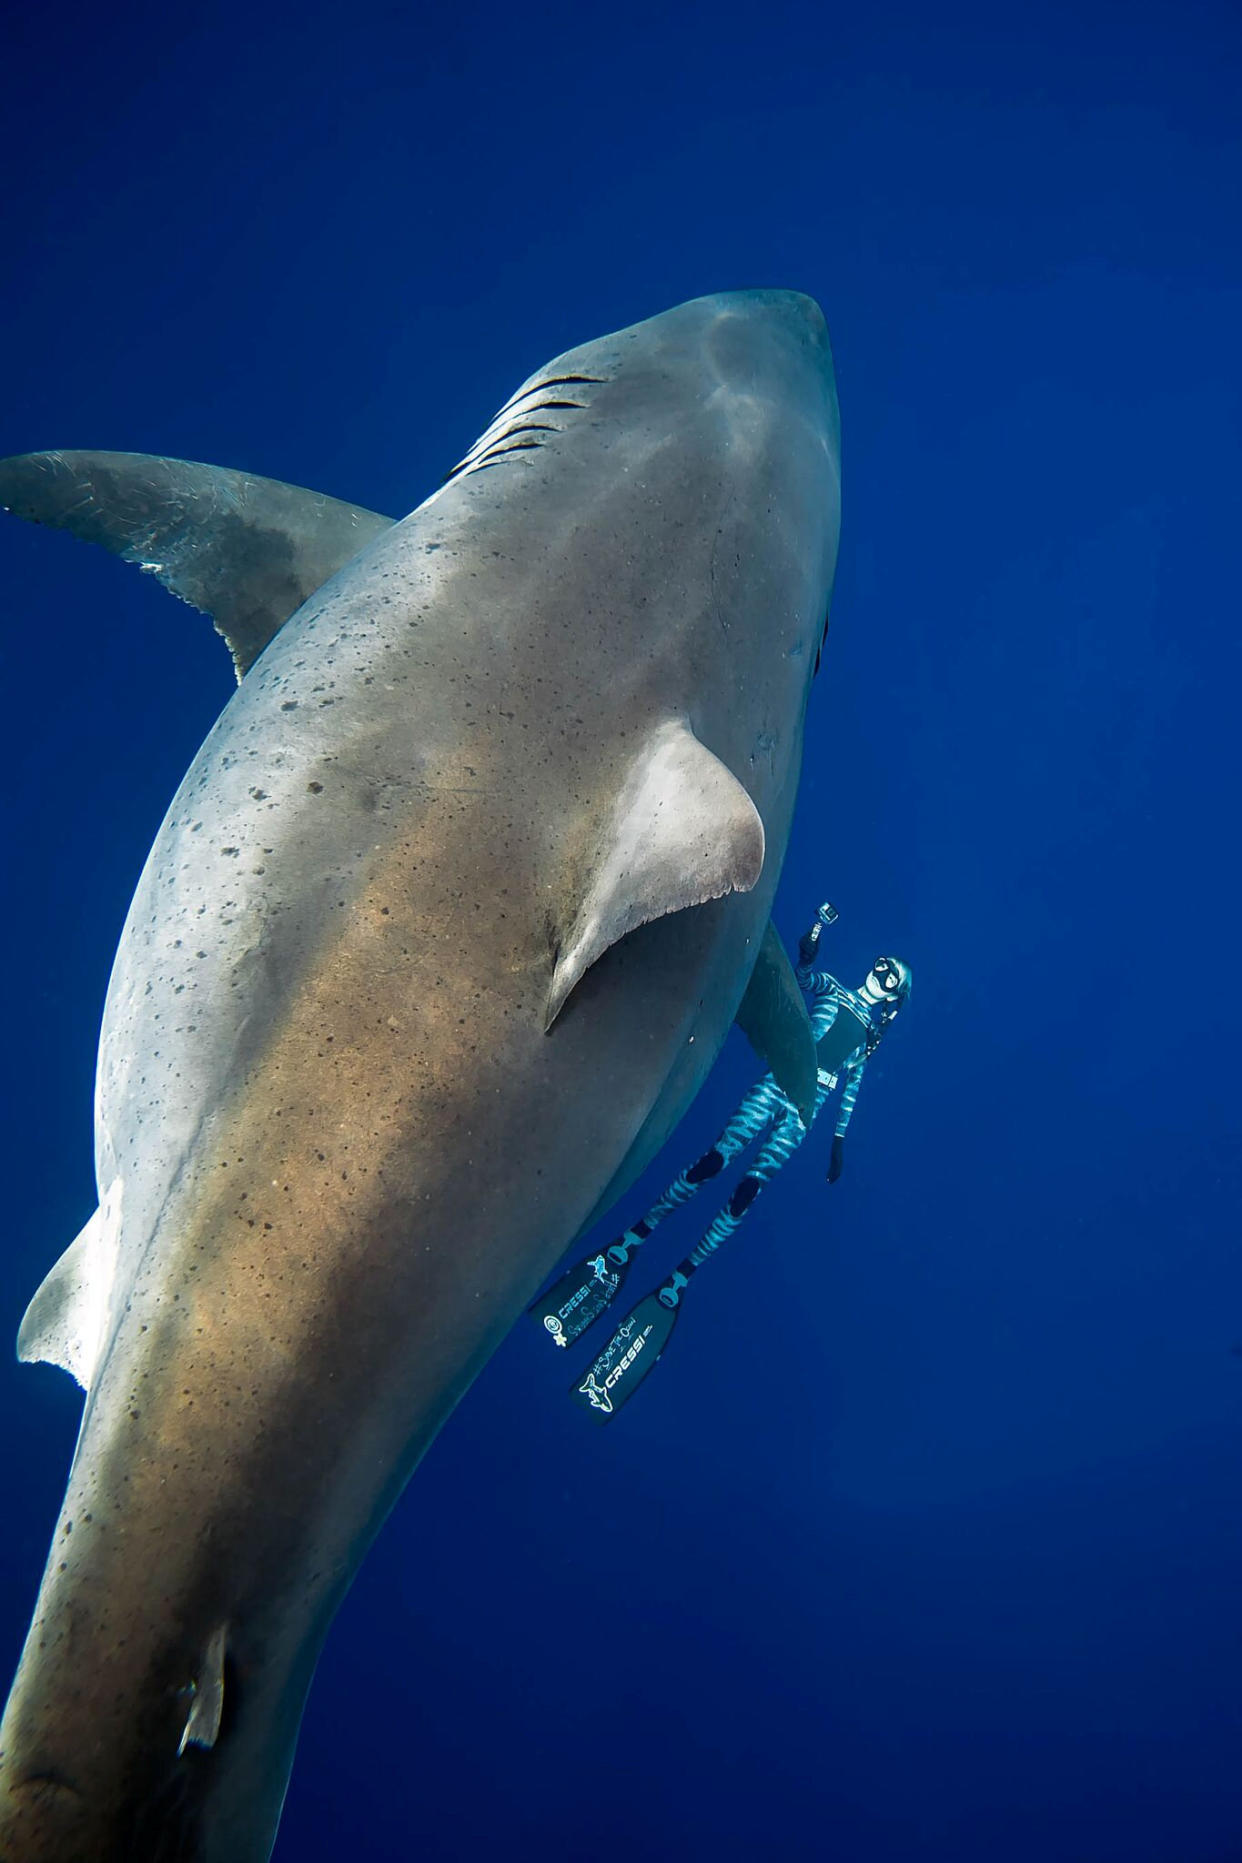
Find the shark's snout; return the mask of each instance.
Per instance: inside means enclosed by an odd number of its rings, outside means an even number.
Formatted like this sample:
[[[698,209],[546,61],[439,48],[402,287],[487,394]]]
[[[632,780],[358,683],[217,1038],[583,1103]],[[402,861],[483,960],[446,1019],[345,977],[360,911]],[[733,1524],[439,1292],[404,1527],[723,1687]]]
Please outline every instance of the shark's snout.
[[[822,310],[814,298],[799,291],[771,289],[753,289],[724,293],[701,301],[710,323],[726,322],[749,329],[758,338],[775,337],[827,353],[829,346],[828,328]]]
[[[826,322],[817,302],[805,293],[783,290],[751,290],[720,294],[688,307],[699,317],[693,344],[712,384],[744,396],[759,396],[782,418],[779,410],[804,408],[810,400],[835,399],[832,358]]]
[[[739,309],[758,316],[765,316],[816,343],[826,344],[828,335],[826,322],[822,310],[814,298],[796,290],[761,290],[736,292]]]

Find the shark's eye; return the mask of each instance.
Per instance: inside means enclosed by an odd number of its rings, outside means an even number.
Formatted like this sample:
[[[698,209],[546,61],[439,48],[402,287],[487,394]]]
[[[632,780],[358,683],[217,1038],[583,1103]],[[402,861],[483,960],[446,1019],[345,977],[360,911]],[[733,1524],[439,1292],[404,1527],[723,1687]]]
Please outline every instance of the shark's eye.
[[[819,672],[829,624],[829,615],[826,613],[814,664],[813,677]]]

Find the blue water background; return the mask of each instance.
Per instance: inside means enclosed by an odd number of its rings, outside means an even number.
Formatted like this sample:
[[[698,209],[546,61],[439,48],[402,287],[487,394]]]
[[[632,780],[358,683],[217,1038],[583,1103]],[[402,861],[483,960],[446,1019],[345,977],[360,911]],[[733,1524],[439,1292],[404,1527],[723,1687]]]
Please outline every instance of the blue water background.
[[[599,1432],[564,1400],[567,1365],[527,1326],[512,1335],[432,1449],[339,1615],[311,1698],[277,1859],[833,1858],[863,1863],[1231,1863],[1242,1856],[1242,1266],[1239,1259],[1238,777],[1242,23],[1234,6],[672,6],[406,8],[27,9],[4,26],[0,449],[112,446],[235,464],[398,514],[428,493],[526,372],[562,348],[709,290],[794,285],[823,302],[835,344],[844,424],[845,524],[836,600],[777,920],[794,937],[822,896],[842,911],[828,948],[848,981],[890,948],[915,965],[915,998],[866,1078],[840,1184],[825,1186],[826,1128],[760,1202],[732,1247],[699,1278],[666,1360],[615,1428]],[[131,887],[169,797],[231,685],[210,624],[104,554],[9,521],[0,526],[6,676],[5,1199],[0,1336],[91,1209],[92,1058],[104,986]],[[0,1357],[0,1668],[16,1661],[77,1427],[78,1396],[63,1374],[14,1366]],[[739,1036],[646,1187],[653,1189],[703,1144],[755,1071]],[[697,1235],[697,1211],[653,1244],[652,1278]]]

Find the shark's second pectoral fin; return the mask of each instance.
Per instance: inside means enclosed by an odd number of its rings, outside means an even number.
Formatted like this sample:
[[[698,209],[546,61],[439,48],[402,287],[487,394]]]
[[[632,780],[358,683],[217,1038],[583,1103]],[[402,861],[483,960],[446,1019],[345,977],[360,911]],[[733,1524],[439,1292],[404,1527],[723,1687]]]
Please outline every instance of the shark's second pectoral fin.
[[[67,530],[141,566],[187,603],[209,614],[231,650],[239,680],[292,613],[338,569],[390,526],[393,520],[308,490],[229,469],[139,454],[74,451],[28,454],[0,461],[0,506],[33,522]]]
[[[687,723],[679,719],[656,727],[630,765],[612,807],[601,821],[585,865],[586,887],[557,955],[546,1018],[549,1029],[578,981],[605,950],[638,926],[669,913],[755,886],[763,867],[765,830],[753,801],[733,773],[697,739]]]
[[[106,1336],[120,1230],[120,1181],[116,1181],[78,1236],[50,1270],[28,1306],[18,1331],[17,1356],[24,1362],[46,1362],[64,1367],[84,1389],[89,1389]]]
[[[749,985],[735,1019],[808,1127],[814,1114],[818,1083],[815,1040],[803,995],[780,937],[769,920]]]

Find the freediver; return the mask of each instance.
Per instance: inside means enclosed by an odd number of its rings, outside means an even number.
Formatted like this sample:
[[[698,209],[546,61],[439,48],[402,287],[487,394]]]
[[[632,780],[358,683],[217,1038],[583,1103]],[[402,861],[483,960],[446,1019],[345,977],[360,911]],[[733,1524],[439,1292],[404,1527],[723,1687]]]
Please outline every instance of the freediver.
[[[765,1183],[787,1163],[810,1129],[770,1072],[750,1090],[711,1148],[678,1175],[642,1217],[605,1248],[577,1265],[528,1310],[560,1347],[579,1338],[614,1299],[637,1251],[668,1213],[690,1200],[743,1151],[762,1138],[759,1152],[696,1246],[671,1275],[628,1316],[572,1395],[602,1420],[610,1417],[652,1366],[670,1335],[683,1291],[691,1275],[735,1232]],[[796,980],[806,999],[817,1059],[817,1087],[811,1123],[844,1079],[827,1174],[829,1184],[840,1179],[844,1162],[844,1143],[868,1060],[911,993],[911,969],[901,958],[877,956],[860,988],[852,990],[815,964],[823,931],[839,914],[825,903],[800,941]]]

